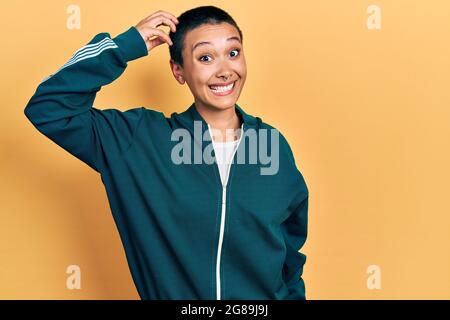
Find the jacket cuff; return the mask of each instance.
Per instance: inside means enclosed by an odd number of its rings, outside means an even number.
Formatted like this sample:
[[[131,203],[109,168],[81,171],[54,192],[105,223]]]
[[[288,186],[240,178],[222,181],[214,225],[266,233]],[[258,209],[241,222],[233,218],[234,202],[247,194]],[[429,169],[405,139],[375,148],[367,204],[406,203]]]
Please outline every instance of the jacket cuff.
[[[123,56],[126,61],[131,61],[144,56],[148,56],[148,51],[144,40],[137,29],[133,26],[126,31],[116,36],[113,40],[118,46]]]

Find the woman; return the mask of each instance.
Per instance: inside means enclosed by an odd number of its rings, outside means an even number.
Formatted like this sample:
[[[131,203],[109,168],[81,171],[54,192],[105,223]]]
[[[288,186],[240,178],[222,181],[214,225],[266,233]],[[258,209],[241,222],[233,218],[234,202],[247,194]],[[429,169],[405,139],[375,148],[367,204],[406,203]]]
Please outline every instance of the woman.
[[[107,32],[98,34],[55,73],[41,82],[25,109],[25,115],[41,133],[100,173],[123,245],[134,282],[142,299],[305,299],[305,287],[302,275],[306,256],[298,251],[307,239],[308,189],[301,173],[296,167],[292,152],[286,140],[274,127],[247,113],[236,103],[245,83],[246,73],[242,33],[236,23],[224,10],[211,6],[203,6],[187,11],[178,17],[164,11],[157,11],[112,40]],[[171,71],[180,84],[187,83],[195,101],[184,112],[165,117],[162,112],[142,107],[122,111],[115,109],[98,110],[93,104],[97,91],[123,74],[128,62],[147,55],[156,47],[165,43],[169,44]],[[157,28],[162,24],[171,28],[169,35]]]

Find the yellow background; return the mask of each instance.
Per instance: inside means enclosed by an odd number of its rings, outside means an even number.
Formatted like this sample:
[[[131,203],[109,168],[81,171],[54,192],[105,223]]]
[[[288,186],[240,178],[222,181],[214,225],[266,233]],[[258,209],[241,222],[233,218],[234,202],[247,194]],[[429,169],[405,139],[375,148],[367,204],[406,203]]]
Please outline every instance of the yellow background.
[[[307,299],[450,299],[450,41],[450,2],[445,0],[309,1],[106,1],[21,1],[1,2],[1,45],[2,75],[0,82],[2,101],[0,167],[0,299],[138,299],[100,177],[97,173],[38,132],[23,114],[23,109],[41,80],[64,64],[76,50],[88,43],[97,33],[108,32],[114,37],[159,9],[178,15],[198,5],[217,5],[230,13],[243,31],[248,73],[247,81],[238,103],[250,114],[259,116],[285,134],[295,154],[297,165],[303,174],[310,190],[309,235],[303,252],[308,256],[304,271]],[[131,62],[122,77],[100,91],[94,105],[99,108],[127,109],[140,106],[163,111],[167,115],[184,110],[194,101],[187,86],[180,86],[170,73],[168,46],[160,46],[144,58]],[[81,267],[81,290],[66,289],[66,268],[73,264]],[[81,7],[81,30],[70,30],[66,28],[67,8],[71,3]],[[369,30],[366,25],[367,7],[372,4],[381,7],[381,30]],[[368,265],[378,265],[381,271],[381,289],[369,290],[366,284]]]

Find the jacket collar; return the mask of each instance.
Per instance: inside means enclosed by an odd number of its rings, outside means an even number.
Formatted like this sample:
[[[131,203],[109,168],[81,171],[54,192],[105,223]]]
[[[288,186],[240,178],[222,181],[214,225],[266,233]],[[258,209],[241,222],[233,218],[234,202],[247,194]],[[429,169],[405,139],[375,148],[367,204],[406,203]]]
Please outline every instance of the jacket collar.
[[[194,148],[201,148],[202,152],[204,152],[206,147],[212,142],[212,140],[208,126],[208,124],[197,110],[194,102],[184,111],[180,113],[173,113],[172,116],[179,124],[190,132],[194,139],[195,143],[193,144]],[[242,136],[249,129],[258,130],[259,122],[261,121],[259,117],[254,117],[248,114],[237,104],[235,104],[235,110],[242,122],[241,129],[242,127]],[[247,153],[249,148],[245,148]],[[214,149],[212,152],[215,154]],[[247,159],[248,155],[246,155]]]
[[[208,130],[208,125],[206,121],[198,111],[196,107],[194,101],[188,108],[188,109],[181,113],[180,117],[186,119],[185,123],[188,127],[188,128],[193,130],[194,126],[194,121],[200,121],[202,125],[202,131]],[[237,114],[241,120],[244,132],[247,128],[252,128],[256,127],[257,122],[256,118],[248,114],[244,111],[242,107],[235,103],[235,110]]]

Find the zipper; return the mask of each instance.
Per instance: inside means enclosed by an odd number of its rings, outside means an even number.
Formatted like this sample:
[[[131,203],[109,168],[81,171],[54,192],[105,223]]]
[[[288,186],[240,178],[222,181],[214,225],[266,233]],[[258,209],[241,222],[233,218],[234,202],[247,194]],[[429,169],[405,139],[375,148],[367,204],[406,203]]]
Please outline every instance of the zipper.
[[[225,183],[223,185],[220,178],[220,170],[216,159],[216,167],[219,178],[220,185],[222,186],[221,212],[221,219],[218,244],[216,263],[216,300],[221,300],[221,281],[220,276],[221,256],[224,233],[224,230],[226,214],[226,207],[227,191],[228,179],[230,174],[232,162],[241,142],[244,129],[244,123],[241,126],[241,134],[239,140],[231,158],[231,162],[228,164],[227,175],[225,179]],[[210,134],[213,147],[214,149],[215,145],[212,137]],[[209,123],[208,125],[208,131],[210,128]]]

